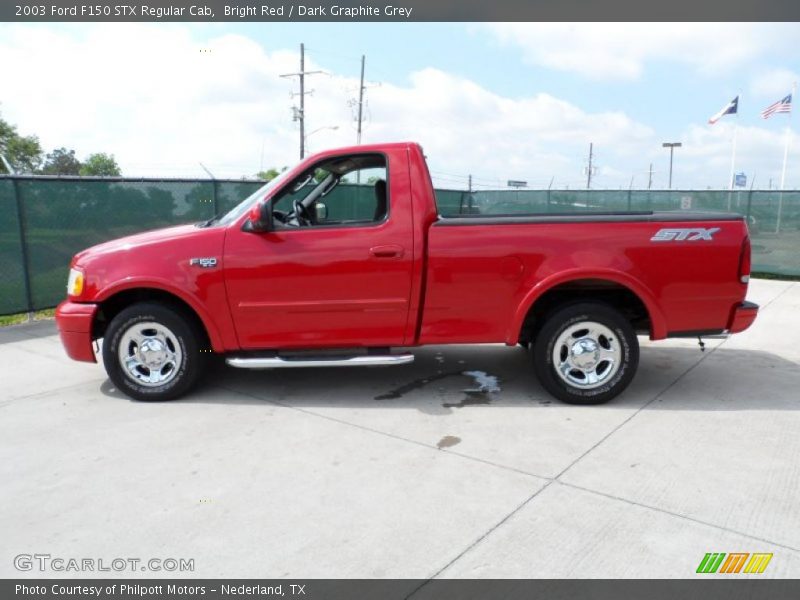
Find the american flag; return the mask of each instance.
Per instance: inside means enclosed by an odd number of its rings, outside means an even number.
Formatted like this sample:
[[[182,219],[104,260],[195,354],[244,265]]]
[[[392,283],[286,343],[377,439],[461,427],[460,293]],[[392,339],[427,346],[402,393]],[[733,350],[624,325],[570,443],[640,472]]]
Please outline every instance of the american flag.
[[[787,95],[787,96],[763,110],[761,114],[764,119],[766,119],[776,113],[791,113],[792,94]]]

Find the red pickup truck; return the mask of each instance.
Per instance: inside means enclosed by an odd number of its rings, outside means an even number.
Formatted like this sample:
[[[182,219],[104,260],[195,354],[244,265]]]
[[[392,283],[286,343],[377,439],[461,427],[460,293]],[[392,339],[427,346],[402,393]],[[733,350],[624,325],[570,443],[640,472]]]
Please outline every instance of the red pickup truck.
[[[745,301],[750,271],[750,241],[742,216],[722,213],[650,212],[440,216],[422,148],[414,143],[391,143],[325,151],[301,161],[222,216],[203,222],[143,233],[95,246],[76,255],[71,263],[67,299],[56,310],[57,325],[68,355],[76,360],[97,362],[92,341],[102,338],[103,362],[111,380],[122,392],[138,400],[165,400],[183,395],[195,384],[212,354],[223,355],[230,366],[246,368],[389,365],[412,362],[408,348],[432,344],[500,343],[530,347],[533,368],[545,389],[563,401],[582,404],[605,402],[620,393],[632,380],[639,360],[638,334],[656,340],[672,337],[702,337],[743,331],[754,321],[759,306]]]

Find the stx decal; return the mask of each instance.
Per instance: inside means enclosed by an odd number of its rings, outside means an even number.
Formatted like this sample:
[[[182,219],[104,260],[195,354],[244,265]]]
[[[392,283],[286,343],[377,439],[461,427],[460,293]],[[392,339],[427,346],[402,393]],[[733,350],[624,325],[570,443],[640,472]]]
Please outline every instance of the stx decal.
[[[712,241],[714,234],[718,232],[720,228],[717,227],[713,228],[668,228],[660,229],[656,234],[651,237],[651,241],[655,242],[678,241],[696,241],[701,240]]]
[[[697,568],[695,572],[707,574],[711,573],[736,574],[742,572],[746,574],[760,574],[764,572],[773,556],[773,553],[728,553],[726,559],[726,553],[706,553]]]

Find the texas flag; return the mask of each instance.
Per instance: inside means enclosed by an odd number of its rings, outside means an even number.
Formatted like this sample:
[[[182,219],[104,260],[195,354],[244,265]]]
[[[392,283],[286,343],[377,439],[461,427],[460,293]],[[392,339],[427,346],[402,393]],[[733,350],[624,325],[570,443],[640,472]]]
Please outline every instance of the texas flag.
[[[736,114],[738,110],[739,95],[731,101],[722,108],[721,110],[711,117],[709,119],[708,124],[714,124],[720,119],[724,116],[728,114]]]

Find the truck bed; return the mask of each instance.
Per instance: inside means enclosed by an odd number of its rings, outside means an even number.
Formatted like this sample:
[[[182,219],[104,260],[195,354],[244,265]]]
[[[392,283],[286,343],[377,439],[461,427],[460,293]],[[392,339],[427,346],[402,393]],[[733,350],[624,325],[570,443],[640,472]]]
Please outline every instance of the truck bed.
[[[451,342],[515,342],[528,310],[541,292],[566,281],[572,288],[584,286],[588,298],[594,289],[606,289],[610,283],[633,292],[643,301],[649,314],[649,334],[652,339],[725,329],[733,309],[742,301],[746,288],[738,281],[737,268],[746,226],[741,215],[710,212],[619,212],[521,215],[467,215],[437,219],[429,229],[427,255],[426,290],[419,337],[419,344]],[[714,230],[710,240],[672,239],[653,239],[660,230]]]

